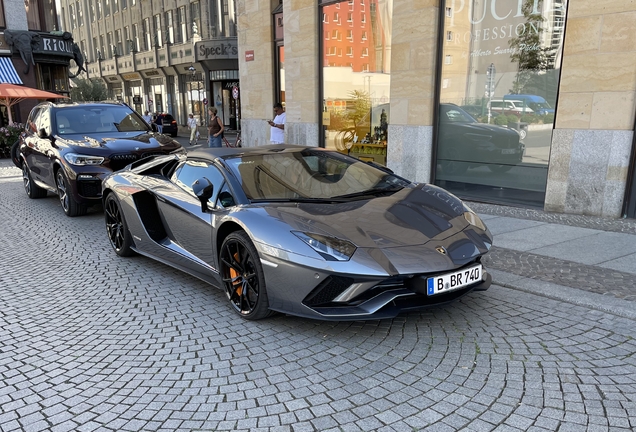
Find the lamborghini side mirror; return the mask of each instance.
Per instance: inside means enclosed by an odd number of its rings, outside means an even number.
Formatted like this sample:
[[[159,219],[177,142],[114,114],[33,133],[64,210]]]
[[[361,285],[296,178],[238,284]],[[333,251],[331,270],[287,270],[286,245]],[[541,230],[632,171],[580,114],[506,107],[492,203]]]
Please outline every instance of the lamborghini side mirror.
[[[213,184],[207,178],[203,177],[195,181],[192,185],[192,189],[194,193],[197,197],[201,203],[201,208],[202,212],[208,211],[208,205],[207,207],[208,200],[212,197],[213,193]]]

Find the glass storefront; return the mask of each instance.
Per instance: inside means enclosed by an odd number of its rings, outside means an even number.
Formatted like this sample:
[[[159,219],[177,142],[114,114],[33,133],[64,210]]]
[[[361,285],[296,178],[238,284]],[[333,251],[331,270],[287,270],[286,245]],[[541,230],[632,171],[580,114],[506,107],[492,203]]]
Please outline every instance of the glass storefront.
[[[529,205],[543,206],[560,71],[567,0],[445,0],[443,7],[444,19],[442,33],[441,71],[438,113],[436,183],[465,198]]]
[[[388,124],[390,120],[390,79],[392,0],[346,0],[337,2],[323,1],[321,5],[322,22],[321,35],[322,99],[322,130],[325,147],[369,161],[386,164]]]

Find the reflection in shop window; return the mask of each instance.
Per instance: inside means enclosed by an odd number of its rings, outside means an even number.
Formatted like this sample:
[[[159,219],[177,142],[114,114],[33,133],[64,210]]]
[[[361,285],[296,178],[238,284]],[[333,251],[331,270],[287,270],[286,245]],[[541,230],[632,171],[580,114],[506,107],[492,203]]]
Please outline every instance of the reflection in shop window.
[[[445,60],[441,66],[437,159],[435,182],[465,198],[543,206],[558,85],[563,41],[563,24],[568,0],[520,0],[492,3],[479,0],[468,0],[461,2],[446,0],[446,4],[453,4],[455,8],[445,7],[442,52]]]
[[[323,81],[322,85],[323,107],[322,119],[324,146],[359,158],[363,160],[386,164],[388,129],[390,118],[390,70],[392,2],[387,0],[373,0],[372,14],[361,13],[359,21],[354,20],[351,14],[346,15],[351,26],[347,29],[346,38],[342,43],[342,34],[337,28],[339,22],[322,22],[322,32],[325,36],[321,61]],[[344,0],[321,7],[323,16],[337,17],[336,12],[340,5],[365,4],[359,0]],[[362,29],[366,23],[372,31]],[[346,55],[342,58],[334,54],[341,55],[343,50]]]

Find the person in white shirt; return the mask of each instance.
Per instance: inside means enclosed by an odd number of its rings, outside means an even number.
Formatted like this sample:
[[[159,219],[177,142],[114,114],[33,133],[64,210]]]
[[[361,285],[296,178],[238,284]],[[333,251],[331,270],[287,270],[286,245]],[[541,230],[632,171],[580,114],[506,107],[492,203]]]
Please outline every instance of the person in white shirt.
[[[286,115],[281,103],[275,103],[273,109],[274,109],[275,117],[273,120],[268,121],[268,123],[271,127],[270,134],[270,142],[273,144],[280,144],[284,143],[284,129],[285,125]]]
[[[146,110],[144,116],[143,114],[143,119],[150,125],[152,122],[152,116],[148,113],[150,112]]]
[[[190,113],[188,118],[187,125],[190,129],[190,145],[196,143],[197,122],[192,113]]]

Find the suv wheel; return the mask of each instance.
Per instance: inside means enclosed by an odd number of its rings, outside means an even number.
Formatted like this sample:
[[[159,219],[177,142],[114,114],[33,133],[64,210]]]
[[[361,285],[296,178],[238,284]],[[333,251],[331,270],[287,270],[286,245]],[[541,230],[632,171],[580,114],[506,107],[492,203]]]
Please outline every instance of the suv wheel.
[[[56,180],[57,190],[62,208],[67,216],[72,217],[85,215],[87,211],[87,206],[80,204],[72,197],[68,181],[61,168],[56,172]]]
[[[47,196],[47,192],[45,189],[41,188],[34,183],[31,176],[30,171],[25,161],[22,165],[23,179],[24,187],[26,193],[29,198],[34,199],[42,198]]]

